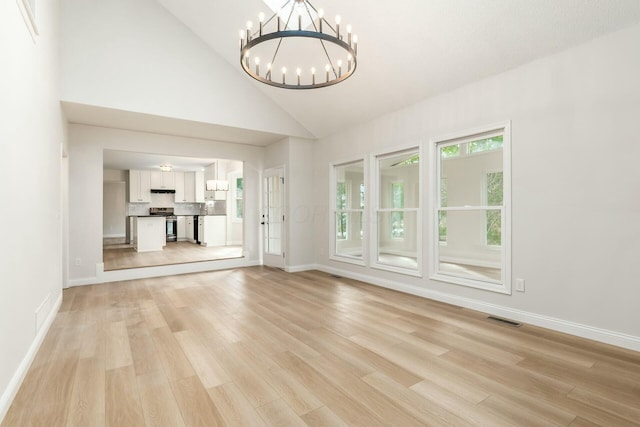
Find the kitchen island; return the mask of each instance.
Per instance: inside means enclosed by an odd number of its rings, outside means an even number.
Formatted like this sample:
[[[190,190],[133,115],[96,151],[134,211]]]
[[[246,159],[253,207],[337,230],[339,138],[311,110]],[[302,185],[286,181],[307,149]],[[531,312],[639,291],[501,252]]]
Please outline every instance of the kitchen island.
[[[132,233],[133,239],[133,245],[136,252],[141,252],[162,251],[164,246],[166,245],[166,221],[164,217],[160,216],[136,216],[133,221],[133,229]]]

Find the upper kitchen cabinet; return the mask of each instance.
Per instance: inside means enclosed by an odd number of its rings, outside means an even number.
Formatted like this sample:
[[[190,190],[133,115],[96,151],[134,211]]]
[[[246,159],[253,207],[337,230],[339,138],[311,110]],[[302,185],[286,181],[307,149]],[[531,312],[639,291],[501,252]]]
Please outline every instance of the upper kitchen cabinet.
[[[151,203],[151,195],[150,191],[151,185],[150,181],[151,179],[151,175],[150,171],[134,170],[129,170],[129,203]]]
[[[175,172],[175,203],[202,203],[205,201],[204,194],[204,174],[201,172]]]
[[[175,190],[176,188],[175,177],[174,172],[151,171],[151,189],[156,190]]]

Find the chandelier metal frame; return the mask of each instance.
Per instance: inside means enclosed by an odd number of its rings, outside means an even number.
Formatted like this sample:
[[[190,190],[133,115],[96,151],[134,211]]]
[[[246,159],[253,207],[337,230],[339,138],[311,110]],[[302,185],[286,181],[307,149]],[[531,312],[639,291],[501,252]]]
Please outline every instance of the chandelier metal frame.
[[[317,10],[308,0],[289,0],[267,20],[260,19],[259,29],[252,33],[252,24],[248,21],[246,32],[241,30],[240,51],[240,62],[243,69],[249,76],[262,83],[279,88],[290,89],[316,89],[334,85],[347,79],[354,73],[357,67],[357,36],[352,35],[350,26],[347,27],[347,41],[344,41],[344,36],[340,32],[340,20],[337,16],[335,28],[324,18],[322,11]],[[305,38],[319,40],[328,62],[324,70],[324,79],[312,69],[309,83],[303,83],[301,68],[296,69],[295,83],[286,83],[286,68],[282,68],[282,82],[273,79],[273,71],[271,64],[275,63],[282,41],[288,38]],[[266,74],[260,75],[260,62],[255,62],[252,69],[250,50],[263,43],[275,39],[279,40],[271,61],[268,65]],[[333,60],[328,53],[325,42],[331,43],[338,46],[346,52],[348,58],[345,71],[341,60]],[[314,30],[302,30],[302,14],[298,13],[297,28],[289,28],[296,7],[304,10],[309,17]],[[281,18],[281,12],[293,2],[297,4],[290,12],[286,21]],[[278,27],[275,32],[265,32],[266,26],[275,19]],[[323,32],[324,28],[328,28],[331,32]],[[316,20],[312,14],[311,9],[317,16]]]

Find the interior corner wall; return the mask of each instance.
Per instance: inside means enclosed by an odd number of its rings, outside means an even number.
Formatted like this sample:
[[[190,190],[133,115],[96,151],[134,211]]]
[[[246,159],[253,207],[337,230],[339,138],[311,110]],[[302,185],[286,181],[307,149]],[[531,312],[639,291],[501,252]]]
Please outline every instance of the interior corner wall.
[[[58,36],[58,1],[39,1],[36,20],[39,35],[32,39],[16,1],[0,2],[0,50],[2,57],[0,72],[0,148],[3,158],[0,178],[4,184],[0,192],[4,207],[0,211],[0,219],[3,225],[3,253],[0,262],[0,423],[3,418],[57,309],[62,296],[62,220],[61,165],[65,134],[63,116],[59,105]],[[36,310],[40,321],[39,330],[36,321]]]
[[[255,86],[253,81],[214,52],[210,47],[155,0],[62,0],[62,27],[61,66],[62,70],[61,99],[68,102],[226,126],[285,135],[310,136],[307,130]]]
[[[107,149],[188,157],[214,158],[244,161],[243,171],[246,197],[245,211],[244,250],[246,255],[245,262],[258,262],[260,255],[258,222],[259,224],[259,179],[262,168],[264,148],[262,147],[188,138],[83,125],[71,124],[69,130],[69,259],[73,261],[69,263],[69,277],[72,284],[91,282],[95,283],[98,267],[102,262],[102,223],[103,151]],[[80,258],[80,266],[75,263],[76,258]]]
[[[637,123],[640,116],[640,25],[636,25],[445,94],[320,140],[313,148],[315,200],[321,209],[329,206],[328,165],[335,160],[362,153],[379,152],[421,142],[428,150],[432,139],[483,126],[511,121],[512,159],[512,277],[526,279],[526,291],[506,295],[430,280],[429,262],[430,246],[428,227],[424,219],[424,277],[418,278],[328,260],[328,227],[318,222],[315,235],[317,262],[321,268],[385,284],[395,284],[399,289],[489,311],[496,311],[523,320],[562,329],[640,350],[640,318],[637,304],[640,299],[638,255],[640,251],[640,169],[636,166],[640,155]],[[433,202],[428,190],[432,174],[428,157],[423,188],[426,215]]]

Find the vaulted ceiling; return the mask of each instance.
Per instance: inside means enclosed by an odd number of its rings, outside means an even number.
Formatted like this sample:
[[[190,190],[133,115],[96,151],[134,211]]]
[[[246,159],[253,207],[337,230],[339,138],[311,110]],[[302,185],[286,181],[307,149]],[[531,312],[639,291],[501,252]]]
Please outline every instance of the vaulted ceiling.
[[[402,108],[424,99],[554,53],[602,35],[640,22],[640,0],[408,0],[400,2],[353,0],[314,0],[314,6],[324,8],[328,21],[337,14],[341,14],[344,23],[350,23],[359,37],[358,69],[354,76],[342,83],[328,88],[306,91],[296,91],[274,88],[254,81],[240,69],[238,30],[243,28],[247,20],[257,21],[258,12],[270,12],[262,0],[156,0],[198,36],[215,52],[316,137],[322,137],[344,128]]]
[[[244,73],[239,64],[239,31],[249,19],[256,23],[259,12],[269,13],[268,6],[261,0],[61,0],[61,99],[69,122],[253,145],[264,146],[286,137],[320,138],[482,79],[508,70],[640,22],[640,0],[407,0],[400,2],[353,0],[311,0],[315,7],[324,9],[328,22],[340,13],[344,24],[351,24],[358,35],[358,68],[353,76],[340,84],[321,89],[297,91],[276,88],[257,82]]]

